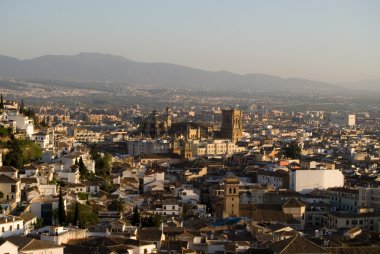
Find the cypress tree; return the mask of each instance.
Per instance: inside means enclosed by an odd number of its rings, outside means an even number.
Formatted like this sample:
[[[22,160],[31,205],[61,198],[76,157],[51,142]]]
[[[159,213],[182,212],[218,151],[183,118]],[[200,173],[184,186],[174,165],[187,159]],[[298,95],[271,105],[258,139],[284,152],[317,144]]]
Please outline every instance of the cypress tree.
[[[139,226],[140,222],[140,214],[137,206],[134,206],[133,211],[133,215],[132,219],[131,224],[135,226]]]
[[[24,107],[25,109],[23,98],[21,101],[20,109],[19,113],[22,114],[24,114]]]
[[[66,214],[64,204],[62,193],[62,189],[60,188],[59,196],[58,211],[58,216],[59,224],[62,225],[66,222]]]
[[[77,201],[75,205],[74,216],[72,224],[73,222],[73,225],[78,226],[79,214],[79,206]]]
[[[4,109],[3,96],[1,93],[0,104],[0,109]]]
[[[82,178],[86,178],[87,176],[87,169],[83,161],[82,157],[80,157],[78,165],[79,165],[79,171]]]

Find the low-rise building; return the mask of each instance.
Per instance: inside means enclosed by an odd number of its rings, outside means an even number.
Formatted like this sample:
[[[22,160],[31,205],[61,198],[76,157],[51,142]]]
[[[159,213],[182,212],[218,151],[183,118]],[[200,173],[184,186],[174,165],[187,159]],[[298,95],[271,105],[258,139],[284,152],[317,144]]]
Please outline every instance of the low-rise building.
[[[330,188],[326,190],[326,192],[329,198],[329,202],[331,206],[331,208],[335,211],[346,211],[356,213],[358,209],[359,191],[358,189],[354,189],[342,187],[337,187],[333,188]]]
[[[19,217],[14,216],[10,215],[0,215],[0,237],[6,237],[25,234],[24,233],[24,220]]]
[[[4,174],[0,174],[0,190],[4,195],[3,200],[6,200],[6,202],[16,202],[16,203],[20,202],[21,198],[21,183],[20,179],[17,179]]]
[[[361,227],[366,230],[380,232],[380,213],[369,212],[361,213],[334,212],[327,213],[326,227],[334,229],[340,229],[344,228],[348,229],[356,227]]]
[[[289,173],[283,170],[270,171],[266,170],[259,170],[257,174],[257,181],[259,184],[272,186],[276,189],[288,189],[289,187]]]

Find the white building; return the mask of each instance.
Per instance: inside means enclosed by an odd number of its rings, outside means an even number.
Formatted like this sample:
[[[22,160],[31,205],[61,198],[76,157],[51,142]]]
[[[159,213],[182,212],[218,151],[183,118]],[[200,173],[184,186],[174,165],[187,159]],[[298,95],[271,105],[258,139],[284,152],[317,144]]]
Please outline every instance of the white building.
[[[55,196],[59,193],[57,193],[57,189],[56,185],[42,185],[42,184],[38,186],[39,191],[41,196]]]
[[[177,197],[181,198],[183,204],[184,203],[192,203],[196,204],[199,202],[200,198],[199,194],[195,192],[193,188],[191,187],[185,186],[184,186],[177,188],[175,191]]]
[[[289,181],[290,189],[302,193],[306,193],[311,191],[316,188],[321,189],[325,189],[335,187],[344,187],[344,177],[341,171],[337,170],[329,170],[317,169],[313,170],[309,169],[301,169],[299,170],[291,170],[289,173]]]
[[[50,138],[48,134],[41,132],[37,132],[39,133],[34,133],[31,138],[31,140],[32,140],[43,149],[45,149],[49,148],[50,140]]]
[[[161,204],[163,205],[161,206],[156,206],[155,210],[153,212],[156,214],[158,214],[166,216],[178,216],[182,214],[182,208],[175,199],[165,199],[167,200],[162,200]]]
[[[6,237],[25,234],[24,233],[24,221],[20,218],[15,216],[9,215],[0,215],[0,237]]]
[[[162,188],[163,190],[165,175],[164,171],[156,170],[149,170],[145,172],[143,179],[144,188],[144,192],[150,191],[153,190],[157,190],[154,188]]]
[[[31,138],[33,133],[34,133],[34,121],[26,116],[20,114],[16,111],[17,112],[9,112],[8,115],[8,120],[16,122],[16,129],[20,131],[24,131],[25,132],[27,137]]]
[[[82,157],[83,162],[89,172],[95,173],[95,161],[94,161],[91,159],[89,154],[87,153],[74,152],[74,153],[69,154],[62,157],[63,169],[65,170],[69,170],[75,164],[75,160],[79,162],[80,158]]]
[[[58,172],[57,179],[63,181],[67,183],[79,183],[80,178],[80,174],[78,169],[77,168],[75,169],[71,169],[60,171]]]

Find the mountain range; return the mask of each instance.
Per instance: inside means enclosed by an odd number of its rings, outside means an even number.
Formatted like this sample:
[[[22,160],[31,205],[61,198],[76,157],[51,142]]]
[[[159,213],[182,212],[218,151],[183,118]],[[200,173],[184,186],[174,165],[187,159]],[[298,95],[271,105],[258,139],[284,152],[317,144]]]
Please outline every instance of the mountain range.
[[[277,76],[262,74],[250,74],[242,75],[224,71],[207,71],[175,64],[161,63],[148,63],[133,61],[120,56],[97,53],[78,53],[80,54],[67,56],[59,55],[48,55],[26,60],[19,60],[15,58],[0,55],[0,75],[4,77],[11,77],[21,79],[60,80],[65,81],[90,82],[101,82],[124,83],[134,85],[159,85],[166,88],[211,89],[222,89],[231,90],[240,89],[244,90],[259,89],[263,90],[328,91],[338,91],[345,88],[328,83],[298,78],[282,78]]]

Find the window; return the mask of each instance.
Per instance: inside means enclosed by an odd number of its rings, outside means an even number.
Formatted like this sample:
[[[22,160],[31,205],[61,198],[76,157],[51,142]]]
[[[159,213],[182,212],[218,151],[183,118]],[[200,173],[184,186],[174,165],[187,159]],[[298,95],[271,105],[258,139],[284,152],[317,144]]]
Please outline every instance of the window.
[[[5,228],[3,226],[2,228],[2,232],[5,232]]]
[[[9,229],[11,232],[13,228],[12,225],[10,225]]]
[[[11,185],[11,192],[14,193],[16,192],[16,185]]]
[[[172,206],[172,210],[175,210],[175,206]]]
[[[17,224],[17,230],[21,229],[20,228],[19,224]]]

